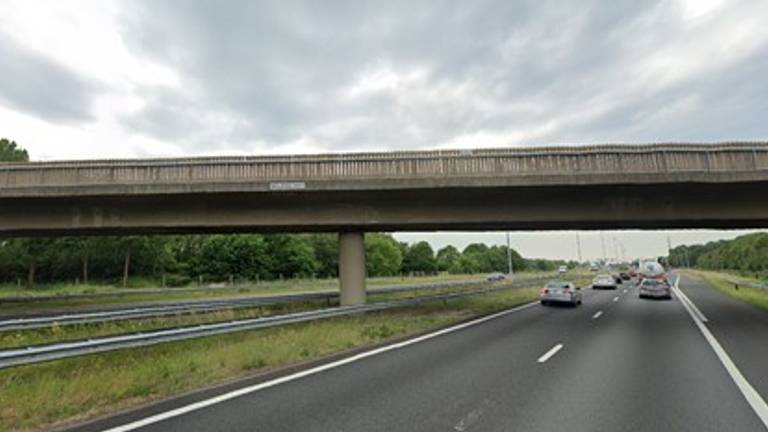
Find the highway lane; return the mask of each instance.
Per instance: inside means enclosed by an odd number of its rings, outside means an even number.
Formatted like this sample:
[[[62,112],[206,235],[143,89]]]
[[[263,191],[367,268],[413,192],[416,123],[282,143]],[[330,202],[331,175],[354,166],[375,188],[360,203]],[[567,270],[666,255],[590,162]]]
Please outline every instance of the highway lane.
[[[141,431],[298,431],[380,431],[403,430],[423,431],[468,430],[497,431],[642,431],[673,430],[677,431],[766,430],[762,425],[679,301],[638,300],[634,286],[627,291],[584,291],[584,306],[575,309],[531,307],[484,323],[249,394],[145,426]],[[99,430],[142,418],[141,411],[85,426],[79,430]],[[768,333],[753,335],[765,342]]]
[[[707,325],[729,354],[742,372],[755,389],[768,400],[768,313],[757,307],[730,297],[724,293],[710,287],[701,278],[682,274],[681,287],[686,294],[696,305],[701,313],[707,318]]]

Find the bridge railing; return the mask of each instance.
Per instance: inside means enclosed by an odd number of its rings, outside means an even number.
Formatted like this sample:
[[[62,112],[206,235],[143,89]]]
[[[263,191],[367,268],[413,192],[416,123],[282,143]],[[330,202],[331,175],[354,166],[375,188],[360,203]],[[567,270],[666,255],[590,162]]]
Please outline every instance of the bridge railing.
[[[511,176],[534,176],[564,174],[597,174],[744,171],[768,171],[768,143],[725,143],[716,145],[706,144],[609,145],[597,146],[486,149],[280,156],[256,156],[167,159],[70,161],[0,164],[0,188],[38,187],[45,186],[220,182],[329,180],[340,179]]]

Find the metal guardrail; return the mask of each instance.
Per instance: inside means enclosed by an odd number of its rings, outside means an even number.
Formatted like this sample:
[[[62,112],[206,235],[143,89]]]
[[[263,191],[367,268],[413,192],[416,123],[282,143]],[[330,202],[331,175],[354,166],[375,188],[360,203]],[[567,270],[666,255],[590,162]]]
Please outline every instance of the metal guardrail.
[[[29,330],[68,325],[98,323],[123,320],[153,318],[167,316],[211,312],[223,310],[249,308],[269,305],[333,299],[339,297],[339,291],[323,291],[319,292],[215,300],[196,300],[165,305],[150,305],[143,307],[136,307],[107,310],[97,310],[85,312],[43,316],[23,317],[0,320],[0,331],[8,331]],[[368,290],[368,294],[372,295],[431,289],[481,285],[490,284],[485,280],[471,280],[465,281],[437,282],[433,283],[390,286]],[[546,279],[551,276],[539,276],[531,278],[524,278],[523,281],[534,281]]]
[[[106,297],[120,297],[136,295],[173,294],[197,292],[236,291],[249,291],[255,285],[241,284],[224,286],[214,286],[183,288],[148,288],[122,289],[114,291],[89,293],[68,294],[32,296],[10,296],[0,297],[0,304],[7,303],[29,303],[55,301],[63,301],[89,299],[96,299]],[[404,286],[426,286],[432,284],[442,282],[435,282],[431,283],[419,283],[404,285],[381,285],[380,288],[386,288]],[[312,285],[327,285],[330,287],[338,287],[338,280],[324,280]],[[292,288],[300,287],[301,283],[292,286]],[[273,288],[276,290],[282,289],[280,288]]]
[[[240,331],[260,329],[289,324],[384,310],[407,306],[417,305],[421,303],[467,297],[516,288],[511,286],[504,286],[463,292],[419,297],[357,306],[348,306],[261,318],[248,319],[222,323],[208,324],[149,332],[99,338],[80,341],[33,346],[0,351],[0,369],[11,367],[128,348],[149,346],[161,343],[178,341]]]
[[[730,278],[725,278],[728,282],[734,284],[735,287],[742,286],[746,286],[752,288],[764,290],[768,290],[768,285],[757,283],[741,281],[736,279]]]
[[[0,297],[0,304],[7,303],[27,303],[57,301],[64,301],[86,299],[92,299],[108,297],[121,297],[137,295],[172,294],[202,292],[230,291],[247,290],[254,285],[242,284],[236,284],[232,285],[226,285],[172,288],[146,288],[122,289],[104,292],[80,293],[59,294],[49,295],[30,295],[20,292],[15,295],[7,295]],[[338,285],[338,282],[334,280],[323,280],[312,283],[333,286]]]

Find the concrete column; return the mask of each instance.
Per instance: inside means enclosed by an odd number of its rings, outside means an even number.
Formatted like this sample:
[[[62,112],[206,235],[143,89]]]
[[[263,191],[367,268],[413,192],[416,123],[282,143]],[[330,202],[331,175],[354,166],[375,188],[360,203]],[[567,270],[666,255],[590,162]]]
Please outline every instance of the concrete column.
[[[364,238],[364,233],[360,232],[345,232],[339,234],[339,270],[340,292],[340,301],[342,306],[364,304],[366,301],[366,272]]]

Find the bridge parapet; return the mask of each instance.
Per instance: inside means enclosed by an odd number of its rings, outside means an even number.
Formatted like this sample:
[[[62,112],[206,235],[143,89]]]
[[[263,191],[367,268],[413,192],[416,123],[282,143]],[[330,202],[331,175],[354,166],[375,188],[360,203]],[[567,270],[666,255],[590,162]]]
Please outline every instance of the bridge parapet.
[[[148,185],[171,184],[317,181],[361,179],[402,179],[552,176],[587,176],[596,174],[637,175],[675,173],[768,172],[768,142],[715,144],[673,144],[572,146],[362,153],[283,156],[260,156],[70,161],[0,164],[0,197],[4,190],[77,186]]]

